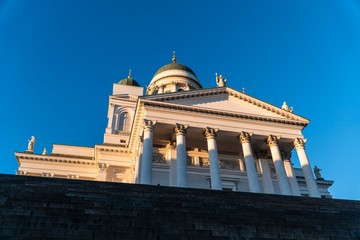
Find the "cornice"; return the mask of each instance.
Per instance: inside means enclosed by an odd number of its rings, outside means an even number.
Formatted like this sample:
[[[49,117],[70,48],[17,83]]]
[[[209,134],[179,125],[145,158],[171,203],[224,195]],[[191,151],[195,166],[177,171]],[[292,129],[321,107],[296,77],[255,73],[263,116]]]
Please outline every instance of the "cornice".
[[[95,149],[99,151],[111,152],[124,153],[130,153],[132,152],[127,149],[128,148],[117,147],[119,146],[105,145],[95,145]]]
[[[262,108],[277,114],[284,117],[294,120],[302,121],[308,124],[309,120],[293,113],[291,113],[271,104],[248,95],[228,87],[215,87],[217,88],[200,89],[187,91],[164,94],[152,95],[140,97],[141,99],[146,100],[151,100],[164,102],[166,101],[180,99],[199,97],[204,96],[208,96],[220,94],[229,94],[229,95],[250,103],[254,105]]]
[[[266,122],[278,123],[287,124],[306,127],[307,123],[302,121],[289,119],[277,118],[248,114],[235,112],[225,111],[210,109],[202,108],[197,106],[195,107],[169,103],[160,102],[148,100],[142,100],[145,106],[148,106],[160,108],[165,108],[183,111],[193,112],[214,115],[223,116],[242,119],[259,121]]]
[[[137,98],[132,97],[127,95],[128,96],[125,96],[129,98],[123,98],[115,96],[117,95],[112,95],[111,97],[110,95],[110,100],[112,100],[118,102],[118,103],[123,102],[128,102],[135,103],[137,102]]]
[[[19,159],[40,161],[47,162],[66,163],[82,165],[95,165],[95,160],[93,159],[86,160],[67,157],[54,156],[50,155],[43,155],[33,154],[21,153],[15,152],[15,153],[16,158],[20,161],[21,160]]]

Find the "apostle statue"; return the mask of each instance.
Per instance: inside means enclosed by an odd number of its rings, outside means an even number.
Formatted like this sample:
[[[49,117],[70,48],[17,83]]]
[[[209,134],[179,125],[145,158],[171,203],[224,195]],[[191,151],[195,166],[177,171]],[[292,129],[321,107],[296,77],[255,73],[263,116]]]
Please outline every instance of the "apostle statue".
[[[320,172],[322,169],[318,168],[315,164],[314,168],[314,172],[316,179],[323,179]]]
[[[218,87],[222,87],[226,85],[226,79],[223,79],[225,78],[221,75],[217,76],[219,75],[216,73],[215,72],[216,78],[216,82]]]
[[[29,152],[33,152],[34,148],[34,145],[36,140],[34,136],[33,137],[32,135],[30,140],[28,140],[28,147],[27,151]]]

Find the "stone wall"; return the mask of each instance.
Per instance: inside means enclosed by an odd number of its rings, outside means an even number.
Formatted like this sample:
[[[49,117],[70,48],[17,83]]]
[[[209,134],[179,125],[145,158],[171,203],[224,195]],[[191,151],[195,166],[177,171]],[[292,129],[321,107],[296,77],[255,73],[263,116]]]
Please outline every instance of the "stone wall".
[[[193,189],[100,182],[7,175],[0,175],[0,239],[152,239],[297,239],[360,239],[360,201],[355,201],[324,199],[248,193]]]

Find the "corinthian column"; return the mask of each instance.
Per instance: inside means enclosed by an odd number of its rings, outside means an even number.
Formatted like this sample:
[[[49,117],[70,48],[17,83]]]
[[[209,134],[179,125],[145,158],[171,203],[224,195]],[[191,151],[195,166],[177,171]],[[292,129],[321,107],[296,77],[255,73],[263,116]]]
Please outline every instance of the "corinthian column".
[[[321,197],[314,176],[309,162],[305,151],[305,144],[306,140],[300,138],[296,138],[294,141],[294,145],[302,168],[305,179],[309,193],[310,198],[311,197],[317,197],[317,198]]]
[[[269,135],[267,139],[267,143],[269,147],[271,152],[272,158],[276,172],[276,173],[278,180],[281,194],[286,195],[292,195],[292,192],[289,183],[284,167],[281,155],[278,144],[279,137],[273,136],[274,135]]]
[[[255,164],[252,150],[250,142],[251,140],[251,136],[249,133],[245,132],[241,132],[239,138],[240,141],[242,145],[244,157],[244,159],[246,167],[250,192],[254,192],[256,193],[260,192],[259,182],[258,180],[257,173],[255,168]]]
[[[153,132],[154,126],[156,123],[156,121],[152,122],[154,121],[144,119],[143,129],[144,127],[143,136],[143,150],[141,168],[141,172],[140,183],[143,184],[151,184],[152,182],[152,160],[153,140]]]
[[[186,133],[186,129],[188,128],[188,125],[184,125],[176,123],[176,125],[174,131],[176,135],[176,156],[177,162],[176,160],[177,172],[177,186],[180,187],[187,187],[188,185],[187,176],[186,145],[186,141],[185,137]]]
[[[211,128],[207,127],[205,131],[205,136],[207,140],[208,151],[209,155],[210,166],[211,182],[211,188],[217,190],[222,190],[222,185],[219,168],[219,163],[217,147],[216,139],[217,135],[218,129]]]

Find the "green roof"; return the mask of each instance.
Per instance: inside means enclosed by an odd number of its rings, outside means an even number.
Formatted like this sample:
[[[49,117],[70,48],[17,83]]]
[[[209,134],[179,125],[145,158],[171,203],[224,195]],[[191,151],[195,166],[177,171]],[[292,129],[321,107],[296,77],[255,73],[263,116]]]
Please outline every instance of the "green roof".
[[[154,76],[155,76],[160,73],[168,70],[183,70],[188,72],[192,74],[197,78],[197,77],[193,70],[186,66],[182,64],[175,63],[171,63],[166,65],[165,65],[159,69],[157,71]]]
[[[118,84],[124,85],[135,86],[140,87],[140,84],[135,80],[130,77],[123,79],[118,82]]]

